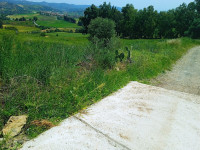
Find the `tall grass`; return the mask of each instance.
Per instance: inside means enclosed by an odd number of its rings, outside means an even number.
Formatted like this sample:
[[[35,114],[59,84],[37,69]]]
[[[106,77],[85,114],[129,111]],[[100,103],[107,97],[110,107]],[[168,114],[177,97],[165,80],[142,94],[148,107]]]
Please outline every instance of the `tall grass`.
[[[120,52],[124,52],[126,57],[125,45],[131,49],[131,57],[133,61],[131,64],[125,61],[116,63],[113,62],[115,56],[114,51],[117,48],[99,49],[93,45],[87,46],[68,45],[59,43],[52,43],[48,41],[31,40],[25,39],[21,40],[15,33],[7,32],[0,32],[0,76],[3,82],[0,86],[3,96],[0,103],[0,130],[11,115],[29,114],[28,122],[25,128],[26,134],[33,138],[46,129],[31,124],[31,121],[35,120],[46,119],[55,123],[94,103],[122,87],[131,80],[144,80],[153,77],[167,69],[191,47],[200,43],[190,39],[179,39],[181,42],[170,42],[166,40],[121,40],[122,46],[118,48]],[[109,68],[105,66],[110,65]]]

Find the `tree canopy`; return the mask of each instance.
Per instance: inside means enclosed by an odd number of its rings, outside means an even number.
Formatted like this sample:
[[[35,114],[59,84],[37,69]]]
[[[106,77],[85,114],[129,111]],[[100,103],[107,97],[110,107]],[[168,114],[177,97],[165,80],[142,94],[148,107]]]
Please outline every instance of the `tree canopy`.
[[[150,38],[148,39],[155,38],[174,38],[181,37],[189,34],[185,33],[192,33],[188,31],[191,31],[192,27],[197,21],[200,17],[200,0],[196,0],[188,4],[182,3],[179,7],[167,11],[163,11],[159,12],[155,10],[153,6],[150,6],[141,10],[136,10],[132,4],[128,4],[120,11],[109,3],[104,3],[98,7],[94,5],[92,5],[85,10],[84,16],[80,18],[84,29],[84,33],[88,33],[88,27],[91,21],[92,20],[98,17],[107,18],[112,20],[116,23],[115,29],[118,35],[124,38]]]

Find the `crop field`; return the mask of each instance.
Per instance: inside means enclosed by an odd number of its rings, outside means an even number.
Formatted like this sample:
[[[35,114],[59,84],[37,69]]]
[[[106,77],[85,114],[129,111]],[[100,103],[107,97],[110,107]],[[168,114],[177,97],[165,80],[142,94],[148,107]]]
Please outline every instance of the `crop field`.
[[[42,25],[40,26],[45,26],[59,28],[80,28],[77,24],[68,22],[63,20],[57,20],[57,17],[55,16],[49,16],[39,15],[38,18],[37,24]]]
[[[35,14],[25,14],[11,15],[7,17],[14,19],[17,18],[25,17],[27,19],[33,19],[34,15],[35,16],[38,18],[37,23],[38,24],[41,26],[49,27],[58,28],[68,28],[75,29],[80,28],[77,24],[68,22],[63,20],[57,20],[57,17],[55,16],[49,16],[41,15],[37,13]]]
[[[20,26],[24,26],[35,27],[35,26],[32,21],[15,21],[11,20],[8,20],[4,21],[4,24],[7,25],[13,25],[16,26],[14,25],[18,26],[16,25]]]
[[[30,13],[32,14],[22,14],[10,15],[6,17],[13,19],[25,17],[27,19],[32,19],[35,15],[37,17],[41,14],[35,13],[36,14]]]
[[[5,27],[3,28],[8,27],[13,27],[17,28],[19,32],[29,32],[36,31],[40,31],[40,29],[35,27],[26,26],[14,25],[6,24],[8,25],[2,25]]]

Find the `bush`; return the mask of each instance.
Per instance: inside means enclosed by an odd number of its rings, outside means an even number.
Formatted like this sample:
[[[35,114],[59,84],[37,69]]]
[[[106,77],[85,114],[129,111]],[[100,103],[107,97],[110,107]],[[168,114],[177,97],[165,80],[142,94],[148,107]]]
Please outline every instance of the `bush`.
[[[100,41],[98,38],[94,37],[93,42],[94,43],[90,43],[90,44],[87,48],[86,54],[85,58],[90,57],[95,61],[94,65],[98,65],[96,66],[97,68],[99,67],[103,69],[110,69],[114,67],[115,65],[115,50],[122,46],[120,41],[119,41],[120,39],[116,37],[112,38],[111,39],[106,42],[108,42],[106,47],[105,48],[103,41]]]
[[[47,35],[43,32],[39,35],[45,37]]]
[[[100,40],[100,41],[104,43],[104,44],[106,47],[108,43],[111,38],[115,36],[115,25],[114,21],[110,20],[111,19],[106,19],[98,17],[98,18],[92,20],[89,26],[88,27],[88,32],[90,35],[89,40],[93,42],[94,42],[95,37],[96,38]]]

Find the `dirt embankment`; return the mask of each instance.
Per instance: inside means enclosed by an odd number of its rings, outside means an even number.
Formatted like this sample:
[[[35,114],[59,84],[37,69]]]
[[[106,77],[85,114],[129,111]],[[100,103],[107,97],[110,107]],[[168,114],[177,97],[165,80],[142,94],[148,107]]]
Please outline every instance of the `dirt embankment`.
[[[200,95],[200,46],[198,47],[192,48],[192,49],[188,51],[188,53],[179,60],[173,67],[171,71],[167,71],[166,73],[161,75],[152,81],[151,83],[156,86],[162,87],[167,89],[179,91],[193,94]]]

